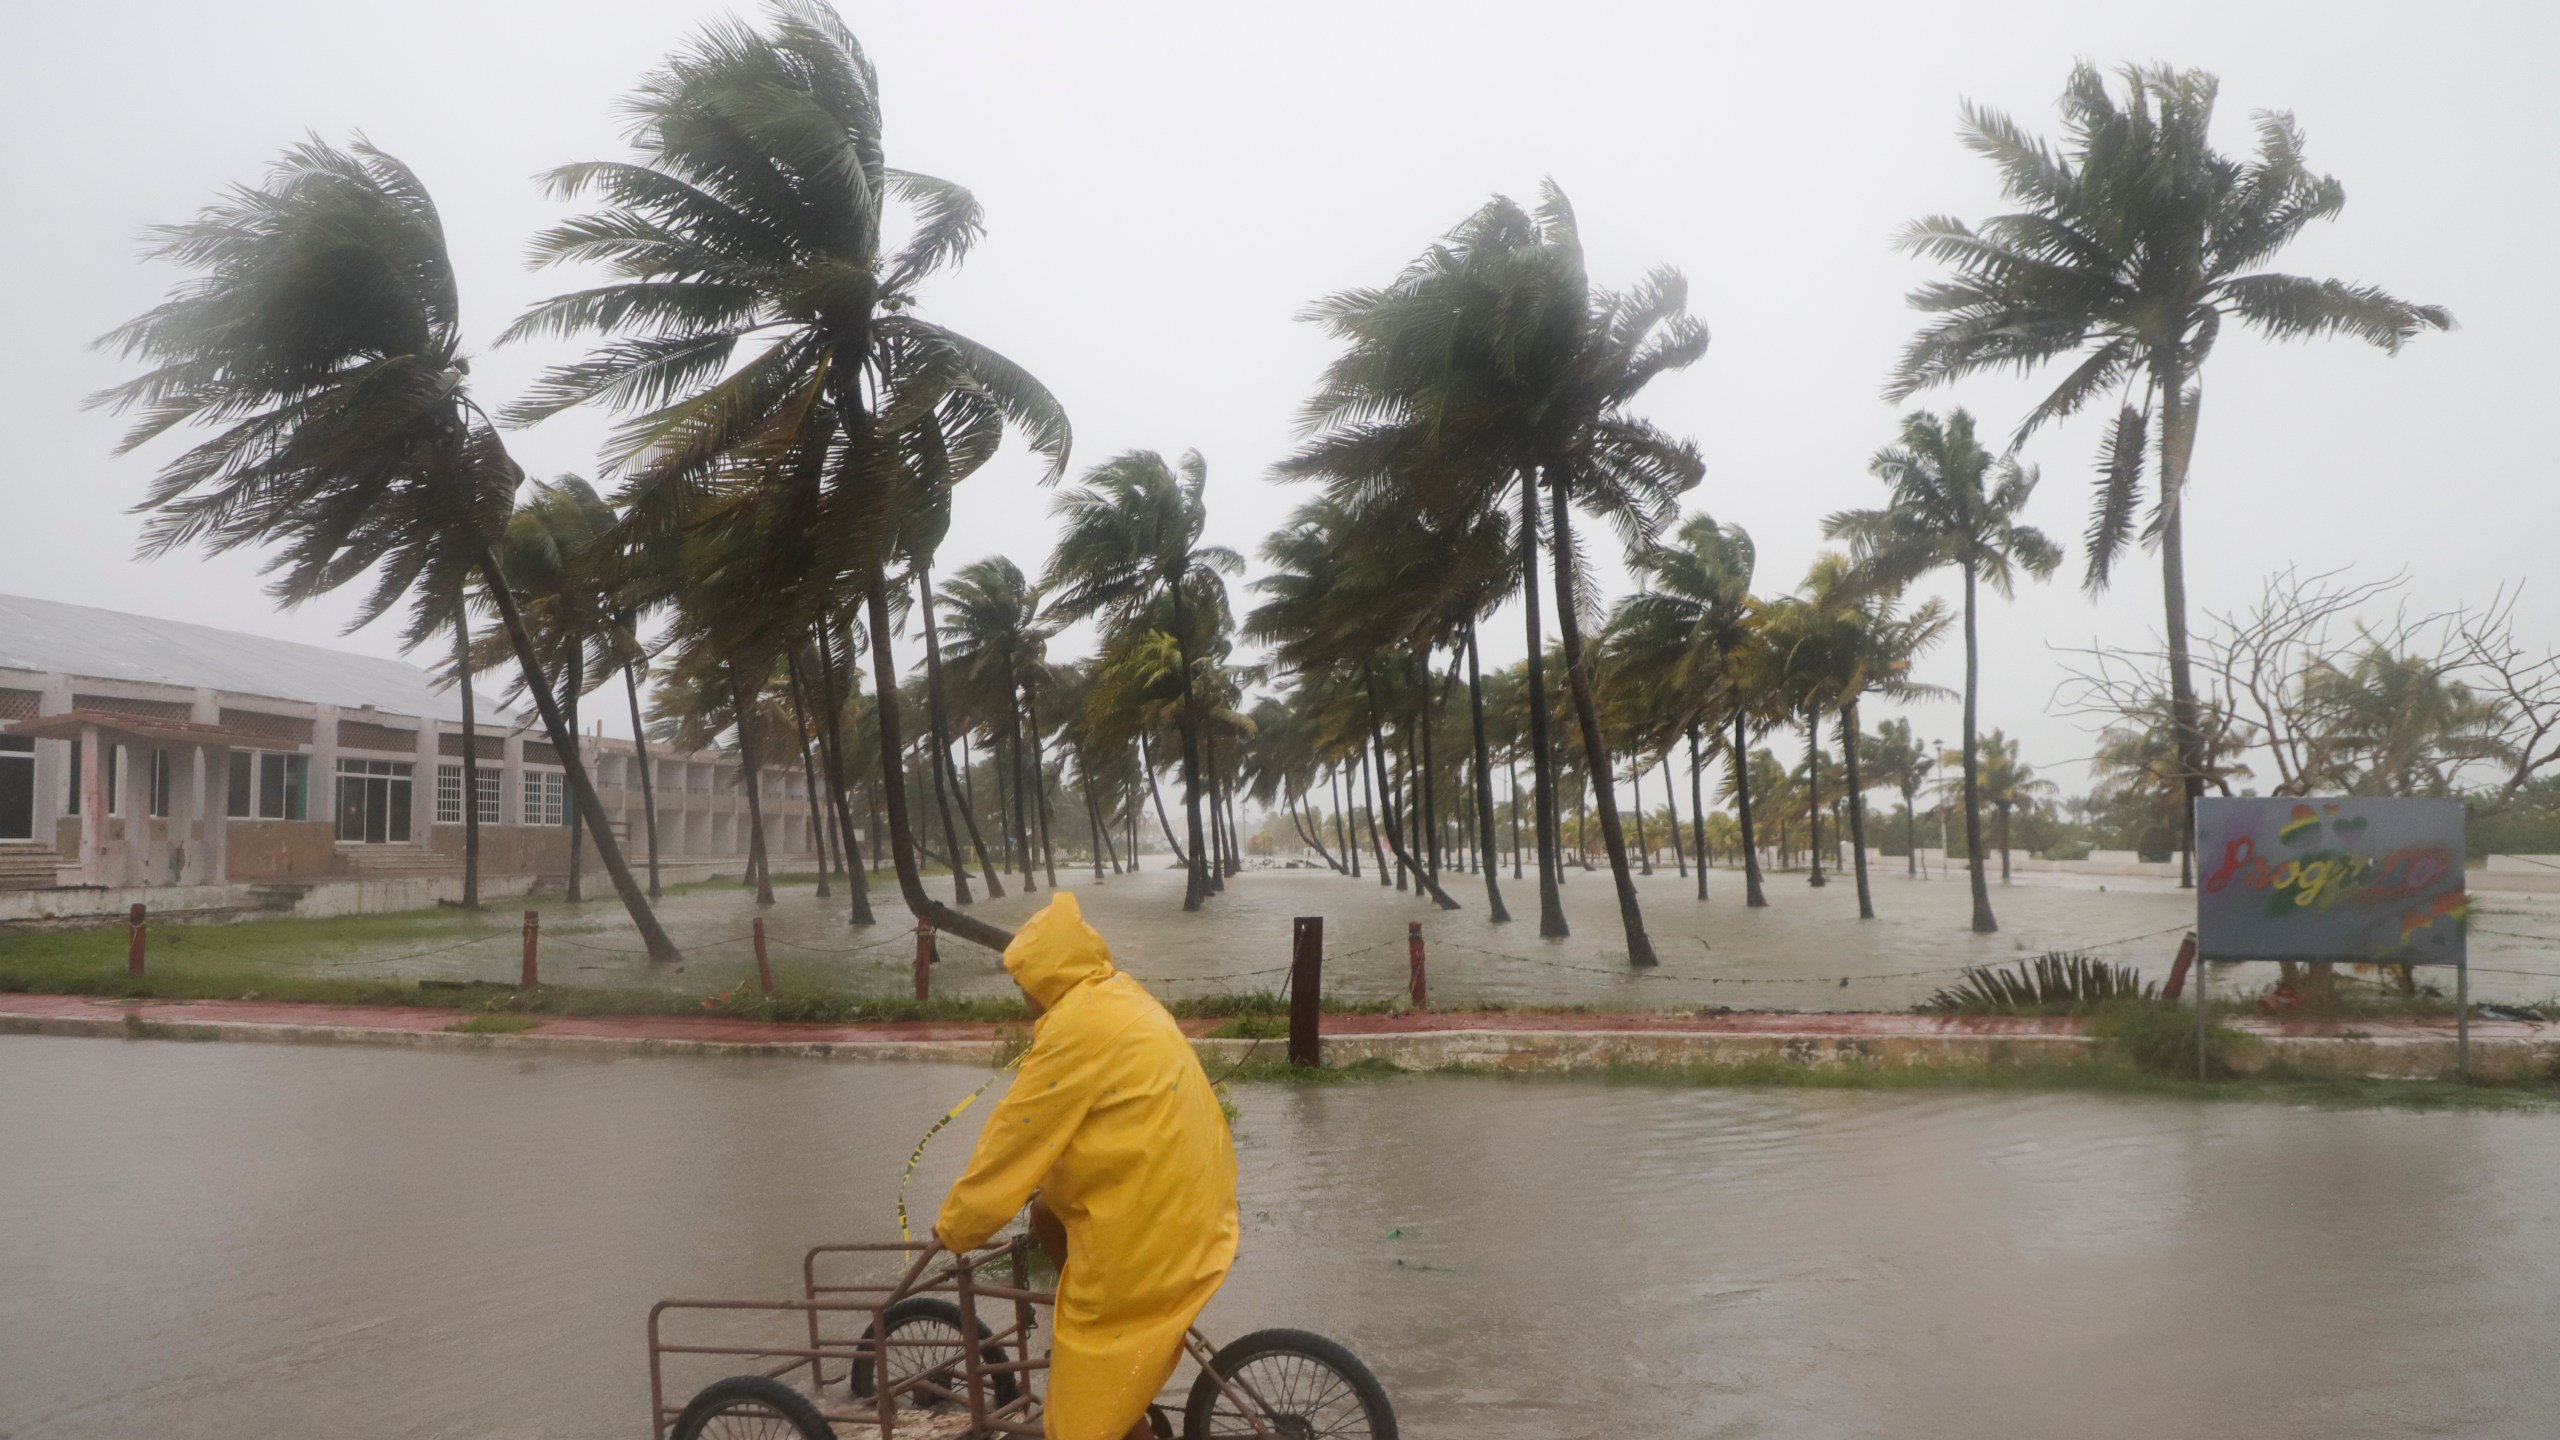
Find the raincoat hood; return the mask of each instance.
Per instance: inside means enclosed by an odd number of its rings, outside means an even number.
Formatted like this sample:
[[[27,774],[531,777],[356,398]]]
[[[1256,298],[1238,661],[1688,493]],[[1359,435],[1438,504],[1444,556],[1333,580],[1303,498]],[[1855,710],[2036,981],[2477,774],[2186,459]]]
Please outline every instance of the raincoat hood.
[[[1005,969],[1043,1008],[1054,1008],[1077,985],[1110,977],[1116,973],[1107,943],[1082,917],[1080,905],[1072,892],[1058,892],[1051,902],[1023,925],[1001,956]]]

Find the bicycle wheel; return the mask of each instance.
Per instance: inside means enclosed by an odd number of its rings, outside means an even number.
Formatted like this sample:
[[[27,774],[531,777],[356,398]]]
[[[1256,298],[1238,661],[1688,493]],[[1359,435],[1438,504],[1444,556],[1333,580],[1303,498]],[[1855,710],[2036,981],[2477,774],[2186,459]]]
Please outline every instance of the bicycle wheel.
[[[1194,1382],[1185,1409],[1184,1440],[1260,1440],[1255,1424],[1217,1382],[1222,1376],[1256,1406],[1255,1416],[1277,1440],[1397,1440],[1396,1420],[1382,1387],[1365,1365],[1337,1342],[1299,1330],[1274,1329],[1251,1333],[1221,1348],[1211,1361],[1215,1375],[1204,1371]]]
[[[921,1378],[944,1395],[908,1391],[908,1403],[919,1409],[956,1409],[965,1407],[966,1382],[963,1317],[957,1304],[931,1297],[911,1297],[888,1306],[885,1318],[888,1334],[899,1343],[886,1347],[881,1369],[893,1390]],[[855,1400],[868,1399],[875,1394],[873,1360],[867,1351],[852,1362],[849,1391]],[[1009,1360],[1002,1346],[992,1344],[993,1332],[982,1319],[977,1325],[981,1365],[1002,1365]],[[1016,1373],[1008,1371],[987,1376],[993,1405],[1010,1403],[1018,1392]],[[874,1334],[867,1326],[863,1341],[870,1342]]]
[[[718,1381],[699,1392],[680,1414],[672,1432],[673,1440],[836,1440],[835,1432],[808,1399],[782,1382],[761,1376],[737,1376]]]

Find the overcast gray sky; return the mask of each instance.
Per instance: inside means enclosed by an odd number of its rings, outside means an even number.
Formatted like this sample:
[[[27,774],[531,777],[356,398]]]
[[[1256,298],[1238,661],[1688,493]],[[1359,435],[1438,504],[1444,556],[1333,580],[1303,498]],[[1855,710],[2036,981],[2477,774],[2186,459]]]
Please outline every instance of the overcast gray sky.
[[[1569,190],[1602,283],[1675,264],[1715,338],[1705,362],[1654,387],[1648,412],[1701,444],[1710,469],[1688,504],[1750,527],[1768,590],[1791,587],[1819,548],[1819,517],[1881,497],[1864,464],[1896,424],[1879,384],[1913,321],[1902,294],[1931,271],[1888,244],[1911,216],[1994,212],[1993,177],[1953,139],[1960,96],[2003,108],[2046,133],[2070,63],[2165,60],[2221,75],[2223,145],[2244,148],[2253,109],[2291,108],[2308,129],[2311,162],[2345,182],[2349,207],[2282,257],[2282,268],[2373,282],[2453,309],[2462,327],[2390,358],[2348,343],[2283,346],[2228,332],[2208,372],[2188,531],[2196,602],[2235,604],[2283,564],[2409,572],[2418,599],[2447,604],[2530,578],[2523,618],[2544,644],[2560,626],[2560,588],[2541,576],[2556,527],[2548,429],[2559,319],[2560,8],[2547,4],[1759,4],[946,4],[841,5],[883,74],[891,161],[969,184],[989,211],[990,235],[965,268],[928,291],[931,313],[1024,361],[1072,413],[1078,469],[1128,448],[1202,449],[1211,464],[1214,537],[1249,553],[1300,495],[1263,480],[1327,351],[1297,311],[1328,290],[1381,281],[1493,191],[1529,197],[1545,175]],[[129,372],[87,342],[157,300],[175,275],[135,261],[142,227],[183,218],[307,131],[338,141],[358,129],[417,168],[439,201],[460,272],[482,397],[506,399],[567,347],[484,348],[505,321],[570,278],[524,270],[526,237],[561,215],[529,178],[554,163],[621,154],[613,103],[647,67],[728,6],[699,0],[450,0],[431,6],[289,0],[103,5],[17,0],[6,9],[9,212],[0,316],[0,589],[393,654],[390,624],[338,640],[349,602],[274,611],[249,556],[134,561],[132,504],[165,451],[111,458],[116,422],[79,401]],[[1984,721],[2025,736],[2027,759],[2075,784],[2086,732],[2047,713],[2061,666],[2051,644],[2140,643],[2157,623],[2156,567],[2145,560],[2096,601],[2074,588],[2094,444],[2086,424],[2044,434],[2027,452],[2046,472],[2029,517],[2072,548],[2062,580],[1987,609]],[[1033,465],[1015,454],[968,483],[945,561],[1002,550],[1036,570],[1050,532]],[[513,437],[531,472],[589,471],[604,417],[569,416]],[[1969,407],[2002,434],[2037,391],[2002,381],[1924,397]],[[1515,618],[1488,628],[1489,660],[1521,653]],[[1953,706],[1919,711],[1922,735],[1955,738]],[[1924,665],[1924,679],[1959,679],[1953,646]]]

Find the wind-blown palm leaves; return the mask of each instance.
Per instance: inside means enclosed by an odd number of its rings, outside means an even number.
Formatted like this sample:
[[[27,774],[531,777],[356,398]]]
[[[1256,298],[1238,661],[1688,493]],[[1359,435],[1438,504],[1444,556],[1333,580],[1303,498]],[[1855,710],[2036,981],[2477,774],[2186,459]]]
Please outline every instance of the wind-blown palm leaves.
[[[1750,590],[1756,559],[1751,537],[1740,525],[1722,525],[1703,513],[1686,519],[1672,540],[1642,547],[1629,558],[1641,588],[1618,603],[1610,623],[1611,644],[1624,670],[1649,677],[1660,713],[1687,736],[1691,750],[1693,834],[1704,855],[1704,800],[1695,778],[1704,758],[1720,746],[1731,757],[1748,907],[1766,906],[1748,787],[1744,783],[1749,733],[1762,701],[1753,688],[1751,653],[1758,644],[1759,607]],[[1698,876],[1698,899],[1708,898],[1704,864]]]
[[[1825,535],[1852,542],[1865,587],[1878,592],[1898,591],[1930,570],[1953,566],[1964,578],[1963,624],[1966,660],[1962,735],[1963,789],[1973,903],[1972,928],[1980,934],[1997,931],[1983,868],[1976,724],[1979,670],[1977,586],[1987,584],[2004,598],[2013,595],[2015,573],[2040,579],[2053,573],[2062,552],[2038,530],[2017,521],[2038,480],[2037,471],[2012,459],[1997,459],[1977,441],[1971,416],[1960,409],[1944,419],[1919,411],[1905,419],[1900,443],[1878,451],[1869,468],[1892,489],[1886,508],[1838,512],[1825,520]]]
[[[1183,909],[1196,912],[1211,892],[1211,859],[1202,813],[1207,777],[1202,756],[1204,713],[1194,667],[1205,651],[1199,622],[1205,615],[1224,614],[1225,577],[1242,571],[1243,558],[1230,549],[1204,543],[1206,465],[1197,451],[1184,454],[1178,475],[1155,451],[1133,451],[1106,461],[1057,498],[1055,509],[1064,527],[1043,579],[1051,613],[1060,624],[1100,615],[1114,630],[1155,624],[1160,603],[1163,623],[1174,644],[1181,703],[1175,718],[1180,738],[1188,872]]]
[[[2227,319],[2281,340],[2344,335],[2393,353],[2421,331],[2452,327],[2446,309],[2405,302],[2375,287],[2259,270],[2311,223],[2336,217],[2345,203],[2343,186],[2305,166],[2302,133],[2289,113],[2258,112],[2256,155],[2240,161],[2214,151],[2209,135],[2219,84],[2209,73],[2158,66],[2125,67],[2121,102],[2093,65],[2076,67],[2061,100],[2065,142],[2058,152],[1997,111],[1966,105],[1960,138],[2000,170],[2005,197],[2022,208],[1972,227],[1946,215],[1915,220],[1901,236],[1905,250],[1949,265],[1953,276],[1914,289],[1909,302],[1933,318],[1907,345],[1886,392],[1895,400],[1984,371],[2029,371],[2076,353],[2080,361],[2020,423],[2012,449],[2046,422],[2113,398],[2118,410],[2102,449],[2083,580],[2098,591],[2135,534],[2146,455],[2156,443],[2159,487],[2141,537],[2161,549],[2172,702],[2190,803],[2202,791],[2206,743],[2190,671],[2183,546],[2184,492],[2196,434],[2201,371]]]
[[[396,159],[360,140],[345,150],[312,141],[288,150],[261,186],[238,188],[190,222],[153,231],[153,254],[199,272],[161,305],[105,336],[101,343],[154,367],[90,402],[140,413],[123,450],[191,425],[217,431],[165,465],[144,497],[143,553],[158,554],[195,542],[219,551],[272,544],[273,593],[292,603],[371,576],[356,624],[369,623],[414,594],[420,602],[411,642],[458,617],[465,576],[476,572],[496,607],[599,853],[653,959],[679,958],[626,866],[496,553],[521,473],[469,392],[457,288],[437,209],[416,174]]]
[[[1706,330],[1686,313],[1685,285],[1676,272],[1660,269],[1623,294],[1591,286],[1571,205],[1551,183],[1534,215],[1496,196],[1386,287],[1341,292],[1309,313],[1346,344],[1302,414],[1309,444],[1279,468],[1283,477],[1321,480],[1346,500],[1372,496],[1454,532],[1485,511],[1513,513],[1529,652],[1544,652],[1535,558],[1541,533],[1549,537],[1567,677],[1608,850],[1632,965],[1655,963],[1631,879],[1577,613],[1587,599],[1575,568],[1574,509],[1609,519],[1632,544],[1650,540],[1703,469],[1694,450],[1625,411],[1653,378],[1694,362],[1706,347]],[[1541,935],[1567,933],[1557,889],[1554,760],[1545,714],[1543,675],[1531,671],[1532,750],[1540,800]]]
[[[806,555],[772,603],[794,627],[823,639],[844,635],[847,612],[860,601],[872,650],[887,827],[902,894],[914,914],[969,940],[1000,947],[1010,935],[931,900],[922,887],[899,771],[904,749],[891,621],[889,569],[914,492],[937,484],[935,449],[953,437],[1013,426],[1059,474],[1070,446],[1066,416],[1043,386],[998,353],[915,314],[920,283],[964,256],[984,228],[978,202],[960,185],[886,165],[876,74],[852,34],[816,0],[776,0],[761,27],[716,23],[644,80],[625,105],[637,160],[567,165],[549,176],[555,195],[596,199],[601,207],[538,238],[536,262],[600,264],[610,280],[536,305],[509,330],[510,337],[600,332],[613,336],[585,360],[550,371],[512,414],[527,422],[588,402],[637,412],[616,431],[606,460],[624,482],[629,523],[642,533],[688,529],[737,486],[782,490],[795,499],[790,536]],[[913,219],[905,245],[887,248],[893,213]],[[830,677],[851,663],[820,647]]]

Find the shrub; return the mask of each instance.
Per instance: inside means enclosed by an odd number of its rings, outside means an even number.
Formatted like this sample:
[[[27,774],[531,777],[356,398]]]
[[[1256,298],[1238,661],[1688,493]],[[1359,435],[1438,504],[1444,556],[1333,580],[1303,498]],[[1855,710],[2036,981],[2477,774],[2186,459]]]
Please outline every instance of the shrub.
[[[2126,996],[2150,1001],[2156,994],[2156,986],[2144,982],[2135,966],[2108,963],[2073,951],[2049,953],[2008,967],[1966,966],[1957,984],[1939,989],[1916,1008],[1927,1014],[2078,1014]]]
[[[2146,1073],[2176,1078],[2194,1078],[2197,1074],[2197,1028],[2193,1011],[2144,996],[2128,997],[2100,1007],[2091,1017],[2088,1034],[2118,1051],[2132,1066]],[[2233,1074],[2229,1056],[2246,1039],[2240,1032],[2214,1024],[2204,1031],[2209,1076],[2224,1077]]]

